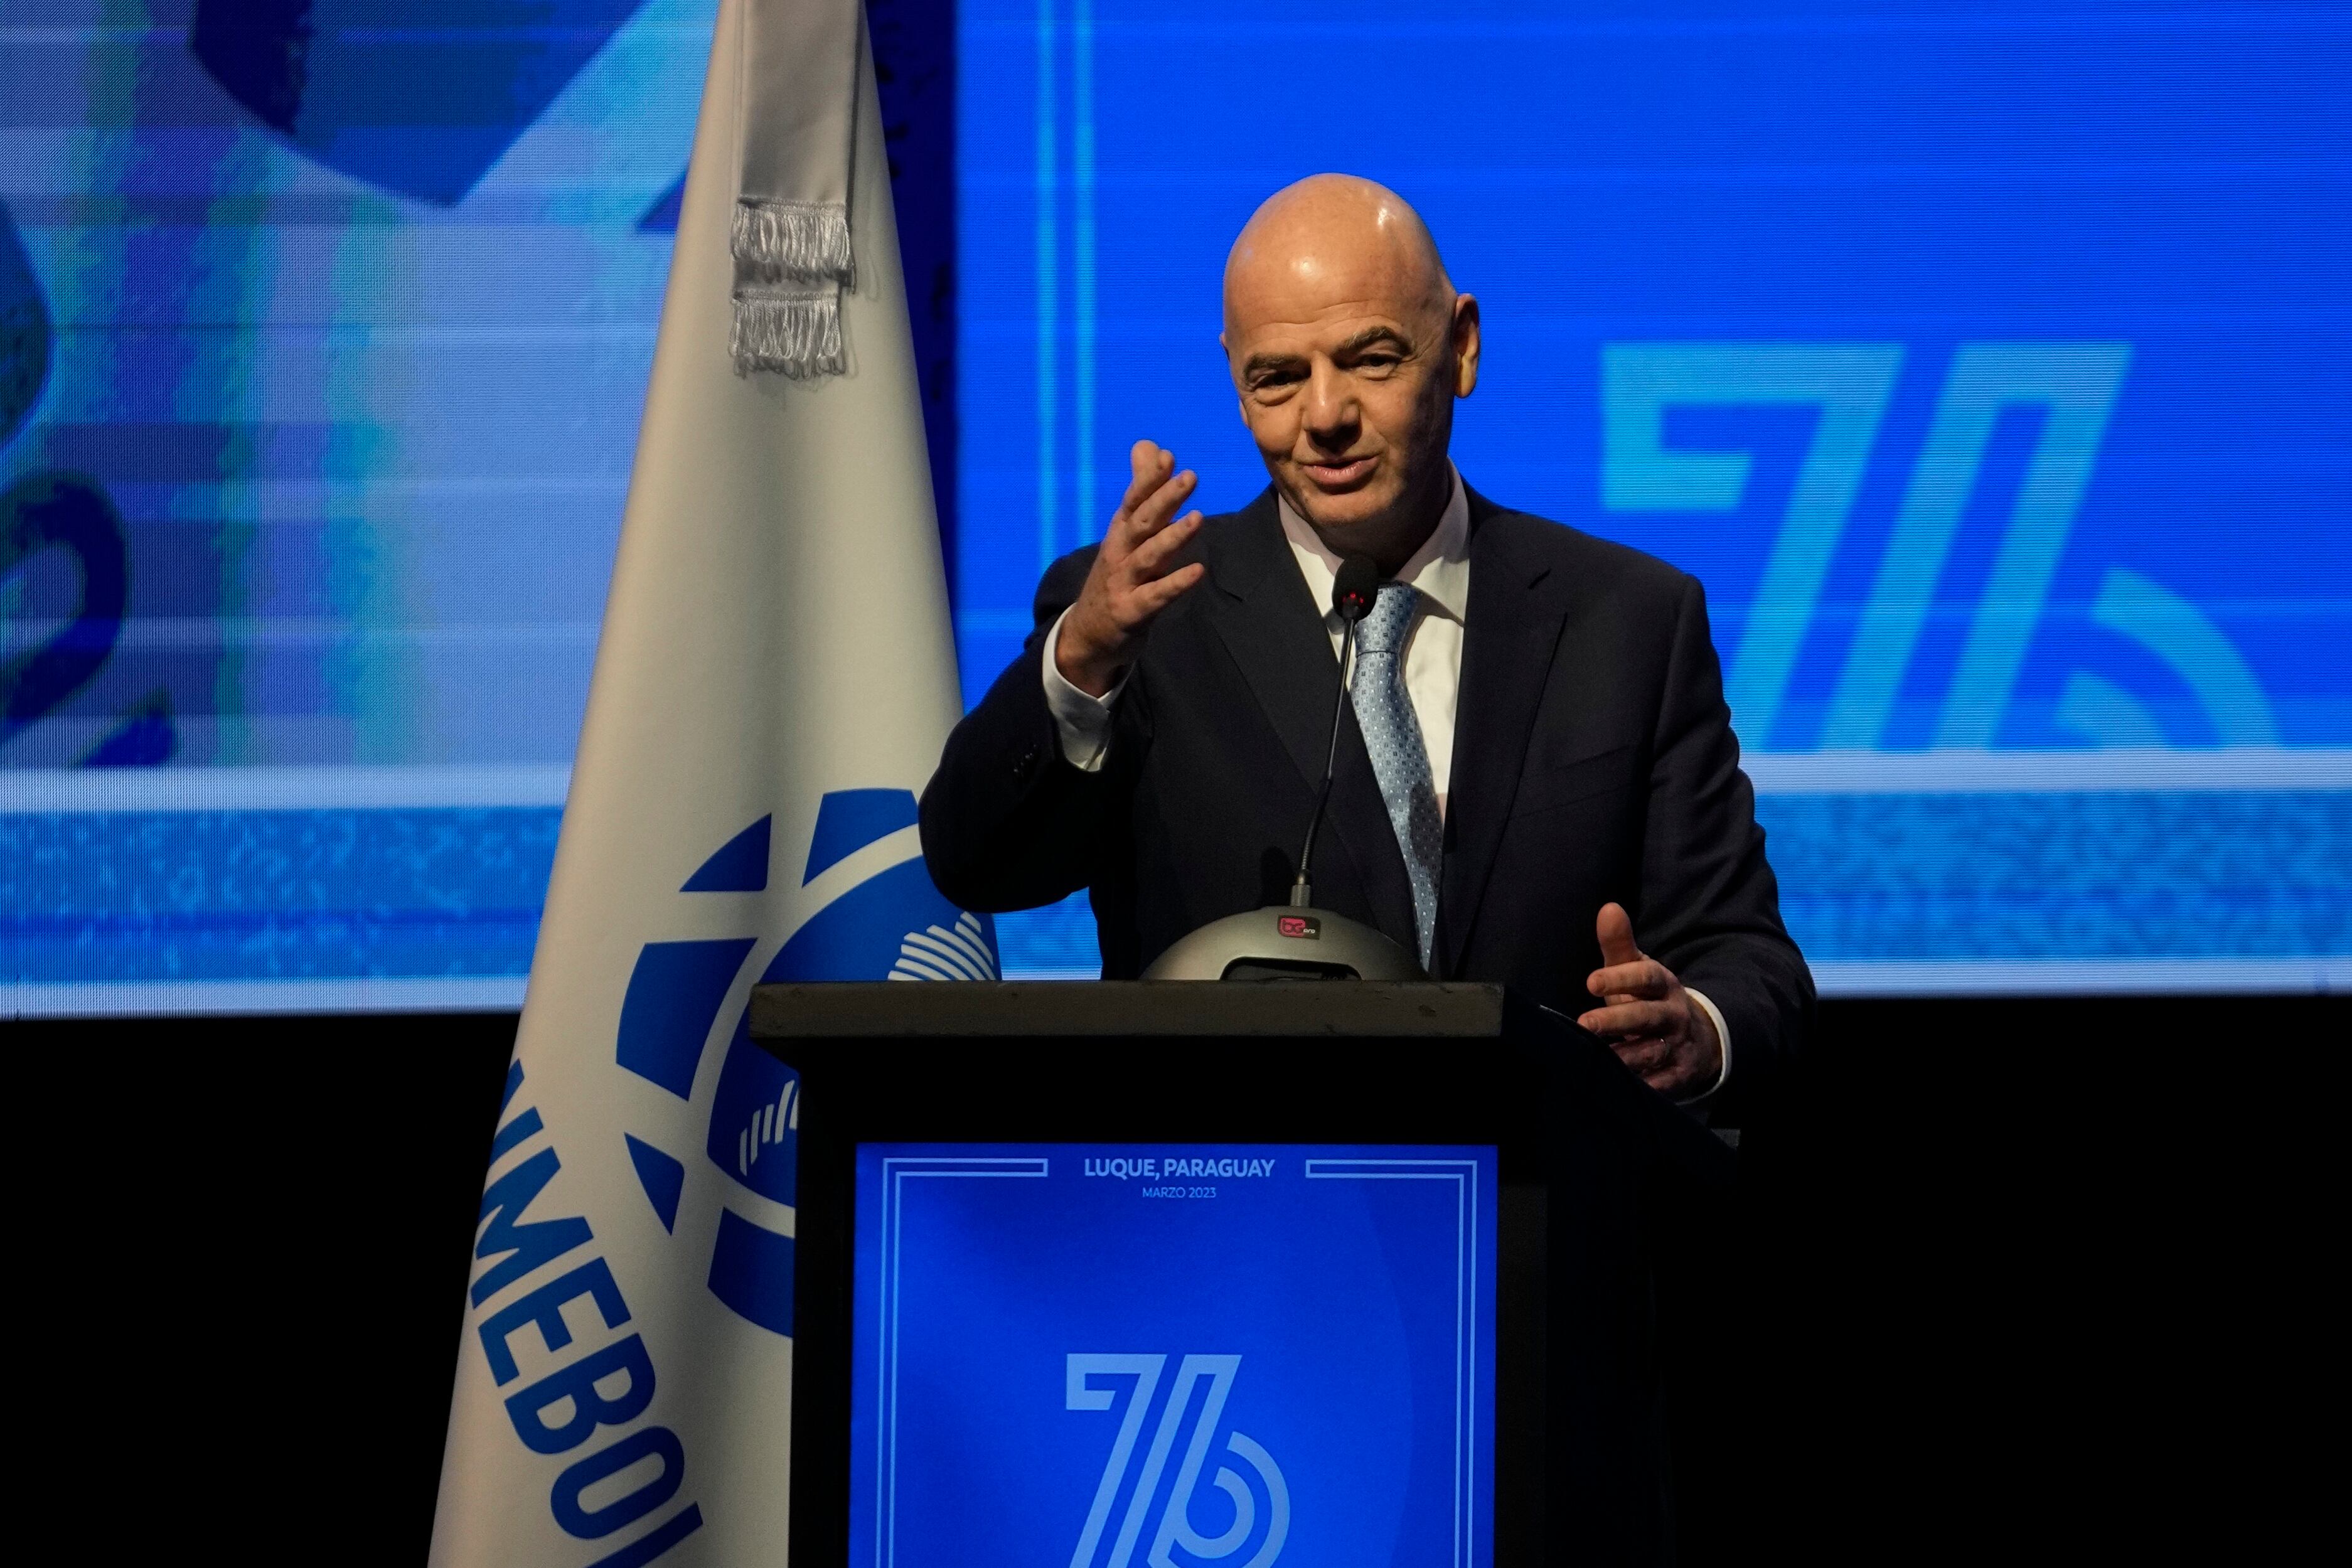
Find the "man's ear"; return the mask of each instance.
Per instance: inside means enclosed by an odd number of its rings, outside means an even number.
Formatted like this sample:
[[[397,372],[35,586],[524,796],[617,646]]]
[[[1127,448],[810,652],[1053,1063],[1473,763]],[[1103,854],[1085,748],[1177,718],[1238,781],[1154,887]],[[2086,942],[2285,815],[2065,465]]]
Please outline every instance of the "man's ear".
[[[1465,398],[1471,394],[1476,385],[1481,342],[1480,315],[1478,303],[1473,295],[1462,294],[1455,298],[1453,313],[1452,332],[1455,361],[1455,397]]]
[[[1236,409],[1246,429],[1250,427],[1249,410],[1246,399],[1241,395],[1240,389],[1236,382]],[[1229,380],[1232,376],[1231,353],[1226,333],[1221,330],[1216,339],[1222,354],[1225,359]]]

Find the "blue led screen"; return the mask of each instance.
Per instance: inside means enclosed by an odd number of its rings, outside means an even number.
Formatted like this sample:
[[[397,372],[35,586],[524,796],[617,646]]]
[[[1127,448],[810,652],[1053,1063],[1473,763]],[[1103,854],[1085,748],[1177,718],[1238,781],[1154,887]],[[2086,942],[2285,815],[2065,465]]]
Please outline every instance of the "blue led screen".
[[[531,951],[611,565],[714,9],[711,0],[13,0],[0,15],[0,1010],[514,1005]]]
[[[1831,990],[2332,986],[2352,978],[2352,337],[2350,18],[2342,8],[1390,5],[1297,20],[1255,7],[968,0],[956,14],[956,591],[967,694],[1012,656],[1042,562],[1099,532],[1136,436],[1172,444],[1223,509],[1262,485],[1213,345],[1223,247],[1267,191],[1324,167],[1383,178],[1420,204],[1487,322],[1485,379],[1458,423],[1457,459],[1485,494],[1661,553],[1702,578],[1790,924]],[[0,15],[0,1011],[513,1005],[529,961],[621,509],[714,5],[695,0],[18,0]],[[1093,935],[1080,903],[1001,924],[1010,972],[1085,973]],[[877,4],[877,35],[921,18]]]
[[[1481,384],[1455,423],[1458,466],[1489,497],[1656,552],[1701,578],[1790,924],[1829,990],[2341,985],[2352,971],[2352,18],[2341,8],[2110,5],[1390,3],[1307,17],[1247,4],[973,3],[963,7],[961,623],[968,693],[1010,655],[1040,563],[1100,532],[1134,438],[1151,436],[1199,471],[1206,510],[1237,508],[1265,484],[1214,343],[1224,249],[1258,201],[1289,179],[1328,168],[1380,178],[1421,208],[1486,324]],[[1089,946],[1082,909],[1059,926],[1071,965]]]

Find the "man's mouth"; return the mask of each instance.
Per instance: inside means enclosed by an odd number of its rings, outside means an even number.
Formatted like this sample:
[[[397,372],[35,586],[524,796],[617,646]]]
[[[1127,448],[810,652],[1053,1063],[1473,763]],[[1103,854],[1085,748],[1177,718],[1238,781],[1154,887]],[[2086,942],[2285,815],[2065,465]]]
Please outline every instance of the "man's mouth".
[[[1305,463],[1300,465],[1305,474],[1320,488],[1328,491],[1350,488],[1370,477],[1377,460],[1370,455],[1339,461],[1317,461]]]

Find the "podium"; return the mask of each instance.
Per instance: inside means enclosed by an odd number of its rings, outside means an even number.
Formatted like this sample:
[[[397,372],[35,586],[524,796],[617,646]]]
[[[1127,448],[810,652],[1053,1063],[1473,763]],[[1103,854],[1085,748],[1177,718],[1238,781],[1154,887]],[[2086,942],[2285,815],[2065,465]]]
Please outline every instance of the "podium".
[[[751,1034],[799,1076],[791,1561],[865,1568],[1162,1568],[1674,1562],[1678,1484],[1672,1428],[1673,1295],[1724,1239],[1733,1156],[1712,1134],[1646,1089],[1570,1019],[1492,986],[1441,983],[1021,983],[765,985],[752,994]]]

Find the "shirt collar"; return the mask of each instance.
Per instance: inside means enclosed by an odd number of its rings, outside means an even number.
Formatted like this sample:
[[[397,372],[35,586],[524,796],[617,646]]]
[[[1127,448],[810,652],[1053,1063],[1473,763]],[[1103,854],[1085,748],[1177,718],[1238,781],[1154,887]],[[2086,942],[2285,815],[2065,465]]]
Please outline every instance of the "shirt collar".
[[[1466,491],[1457,470],[1449,463],[1452,483],[1451,496],[1434,531],[1392,579],[1419,590],[1430,611],[1465,624],[1468,580],[1468,513]],[[1329,615],[1328,605],[1340,559],[1277,492],[1280,523],[1315,602]]]

